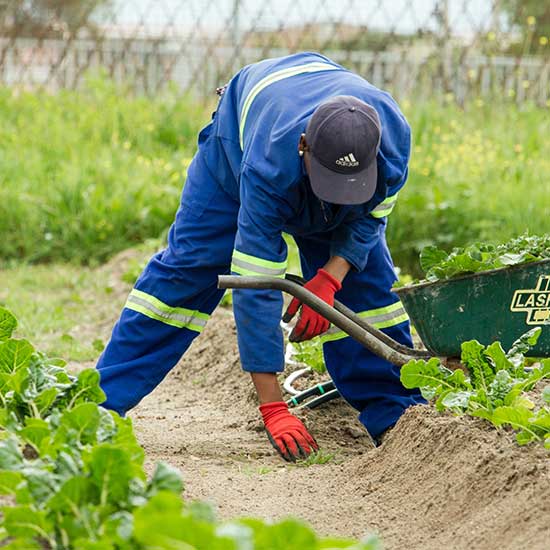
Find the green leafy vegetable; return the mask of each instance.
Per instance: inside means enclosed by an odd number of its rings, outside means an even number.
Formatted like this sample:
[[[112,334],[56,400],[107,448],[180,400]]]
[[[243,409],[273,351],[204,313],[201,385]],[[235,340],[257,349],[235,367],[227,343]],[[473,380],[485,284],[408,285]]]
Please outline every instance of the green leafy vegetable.
[[[306,525],[290,520],[272,525],[254,521],[239,521],[219,524],[210,506],[204,503],[185,504],[181,498],[183,484],[178,470],[160,462],[148,482],[143,468],[144,453],[137,440],[130,419],[125,419],[98,406],[106,398],[99,385],[99,374],[93,369],[82,370],[77,377],[68,374],[62,361],[53,360],[38,352],[27,341],[10,338],[17,321],[9,313],[0,308],[0,494],[9,496],[14,505],[3,507],[0,519],[0,547],[15,550],[191,550],[197,548],[212,550],[317,550],[323,548],[348,548],[358,550],[376,550],[376,539],[360,543],[319,539]]]
[[[542,260],[550,258],[550,235],[534,236],[526,234],[499,245],[495,245],[483,243],[476,243],[464,248],[455,248],[449,253],[432,246],[425,247],[422,251],[420,257],[420,266],[425,273],[427,281],[436,281],[442,279],[447,279],[461,275],[473,273]]]
[[[515,430],[518,443],[525,444],[535,441],[543,442],[546,447],[550,447],[550,385],[541,392],[544,405],[537,409],[524,392],[532,390],[539,381],[550,378],[550,360],[545,360],[535,367],[527,370],[525,355],[536,343],[541,333],[541,329],[537,328],[526,333],[515,342],[506,354],[498,341],[486,347],[475,340],[463,343],[461,361],[468,369],[469,377],[461,370],[451,371],[441,365],[439,359],[433,358],[427,361],[421,360],[412,360],[401,368],[401,381],[406,388],[419,388],[426,399],[435,400],[436,408],[441,411],[449,410],[456,414],[466,414],[486,419],[496,426],[508,426]]]
[[[17,321],[14,315],[10,312],[4,308],[0,308],[0,342],[10,339],[17,326]]]

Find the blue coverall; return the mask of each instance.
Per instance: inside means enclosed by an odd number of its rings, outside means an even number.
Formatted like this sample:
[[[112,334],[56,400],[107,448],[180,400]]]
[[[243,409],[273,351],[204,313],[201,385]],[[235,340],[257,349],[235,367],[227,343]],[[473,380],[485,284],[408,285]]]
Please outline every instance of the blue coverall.
[[[287,249],[282,232],[290,233],[298,244],[304,277],[310,279],[334,254],[345,258],[353,266],[336,297],[402,344],[411,345],[408,317],[391,289],[396,277],[385,239],[386,221],[407,178],[411,129],[391,96],[318,53],[301,53],[248,65],[231,79],[210,122],[199,134],[198,150],[190,166],[176,218],[169,232],[167,248],[152,258],[130,294],[111,339],[97,365],[107,399],[105,406],[124,414],[159,384],[202,330],[224,293],[217,289],[217,276],[223,274],[284,276],[287,262]],[[352,95],[372,105],[380,116],[382,131],[380,150],[377,157],[378,181],[375,195],[368,203],[357,206],[338,206],[321,202],[312,192],[304,166],[296,148],[309,118],[320,103],[336,95]],[[407,390],[400,384],[398,368],[377,357],[337,329],[330,329],[322,338],[327,369],[344,398],[361,413],[359,418],[374,438],[393,425],[408,406],[423,401],[418,392]],[[242,368],[250,372],[281,372],[284,367],[284,343],[280,323],[283,299],[279,290],[234,290],[233,303]]]

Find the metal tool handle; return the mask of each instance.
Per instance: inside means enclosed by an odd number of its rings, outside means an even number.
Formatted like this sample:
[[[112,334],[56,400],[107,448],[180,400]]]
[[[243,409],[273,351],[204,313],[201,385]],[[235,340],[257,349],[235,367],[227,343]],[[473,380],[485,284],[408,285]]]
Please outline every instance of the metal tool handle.
[[[293,281],[274,277],[255,277],[221,275],[218,279],[218,288],[223,289],[270,289],[283,291],[297,298],[318,313],[322,315],[330,322],[342,330],[376,355],[397,366],[401,366],[413,359],[418,359],[418,355],[404,352],[395,347],[401,345],[391,339],[392,344],[383,341],[345,314],[332,307],[314,294]]]
[[[395,350],[400,352],[406,355],[410,355],[418,358],[425,359],[430,358],[431,354],[425,350],[414,349],[399,343],[386,334],[369,323],[352,310],[336,299],[334,302],[334,308],[356,323],[368,332]],[[306,280],[299,276],[292,274],[287,274],[285,278],[302,286],[305,284]]]

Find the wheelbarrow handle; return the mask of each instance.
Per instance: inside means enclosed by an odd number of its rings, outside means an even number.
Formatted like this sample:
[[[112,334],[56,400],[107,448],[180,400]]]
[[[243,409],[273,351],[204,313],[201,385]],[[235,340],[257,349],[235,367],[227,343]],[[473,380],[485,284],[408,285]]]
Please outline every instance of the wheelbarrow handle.
[[[406,355],[410,355],[417,358],[426,359],[430,358],[431,354],[425,350],[414,349],[399,343],[389,336],[369,323],[352,310],[337,300],[335,300],[334,305],[335,309],[356,323],[378,339],[394,349]],[[306,280],[299,276],[292,274],[287,274],[285,278],[302,286],[305,284]]]
[[[218,288],[223,289],[264,289],[281,290],[297,298],[353,338],[376,355],[399,367],[414,359],[418,359],[418,355],[412,355],[398,350],[369,332],[359,324],[328,304],[311,292],[293,281],[280,278],[263,276],[257,277],[223,275],[218,277]]]

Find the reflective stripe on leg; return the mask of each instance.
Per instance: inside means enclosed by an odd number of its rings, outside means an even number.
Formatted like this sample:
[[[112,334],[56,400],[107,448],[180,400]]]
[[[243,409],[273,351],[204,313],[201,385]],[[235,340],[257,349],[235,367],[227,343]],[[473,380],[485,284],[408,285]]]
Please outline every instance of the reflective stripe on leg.
[[[150,318],[171,326],[179,328],[186,328],[200,333],[203,329],[210,317],[209,315],[201,312],[178,307],[173,307],[166,304],[154,296],[133,288],[130,294],[125,305],[126,308],[140,313]]]
[[[365,319],[373,326],[378,329],[382,329],[398,325],[409,320],[409,318],[400,301],[388,306],[365,311],[358,313],[359,316]],[[321,337],[321,342],[324,343],[337,340],[348,337],[346,333],[337,327],[333,326]]]

